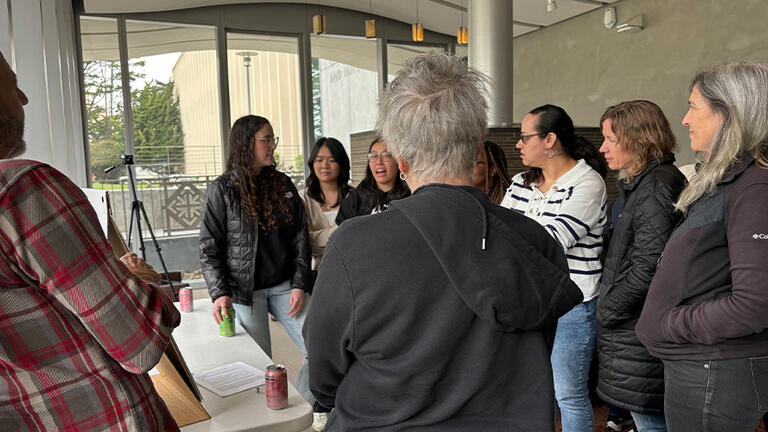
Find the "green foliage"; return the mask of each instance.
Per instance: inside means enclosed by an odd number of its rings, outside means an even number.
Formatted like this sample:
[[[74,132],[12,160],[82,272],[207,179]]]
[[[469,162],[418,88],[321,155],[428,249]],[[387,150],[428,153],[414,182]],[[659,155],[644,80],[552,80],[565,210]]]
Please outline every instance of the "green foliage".
[[[275,166],[276,166],[278,170],[282,170],[282,164],[281,166],[280,156],[279,152],[275,151],[274,150],[273,155],[275,162]]]
[[[124,152],[124,146],[122,142],[109,139],[104,139],[97,141],[92,141],[90,146],[91,166],[92,172],[95,177],[100,180],[111,179],[118,179],[125,172],[122,165],[117,167],[109,173],[103,173],[104,169],[110,166],[121,163],[120,155]]]
[[[167,83],[153,81],[145,84],[144,88],[132,92],[134,135],[136,162],[144,167],[161,174],[171,174],[183,172],[184,154],[184,136],[180,116],[179,102],[174,93],[174,84],[172,80]]]
[[[294,166],[296,170],[303,172],[304,168],[304,157],[303,153],[299,153],[295,158],[295,164]]]

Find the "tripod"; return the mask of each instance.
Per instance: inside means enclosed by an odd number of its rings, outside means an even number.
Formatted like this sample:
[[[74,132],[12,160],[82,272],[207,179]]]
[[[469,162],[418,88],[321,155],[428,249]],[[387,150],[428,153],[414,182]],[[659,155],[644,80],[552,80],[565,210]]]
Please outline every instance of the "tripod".
[[[141,225],[142,217],[145,223],[161,265],[166,280],[169,285],[175,300],[178,300],[178,292],[174,287],[164,261],[159,244],[154,234],[142,201],[138,199],[137,190],[132,166],[134,165],[134,156],[129,154],[121,155],[122,163],[125,167],[129,178],[129,184],[133,200],[131,206],[130,221],[127,235],[128,239],[127,245],[129,250],[132,250],[133,233],[134,221],[137,229],[140,250],[142,258],[146,261],[146,254],[144,240]],[[115,169],[118,165],[112,165],[103,171],[107,173]]]

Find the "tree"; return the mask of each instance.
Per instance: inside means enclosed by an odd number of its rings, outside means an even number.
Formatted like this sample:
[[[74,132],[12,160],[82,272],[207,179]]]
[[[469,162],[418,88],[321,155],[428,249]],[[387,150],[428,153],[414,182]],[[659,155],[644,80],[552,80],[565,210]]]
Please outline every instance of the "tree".
[[[145,84],[143,89],[132,91],[132,97],[135,151],[137,164],[161,174],[179,173],[183,171],[184,155],[184,136],[182,128],[178,98],[174,94],[174,84],[172,80],[167,83],[153,81]]]

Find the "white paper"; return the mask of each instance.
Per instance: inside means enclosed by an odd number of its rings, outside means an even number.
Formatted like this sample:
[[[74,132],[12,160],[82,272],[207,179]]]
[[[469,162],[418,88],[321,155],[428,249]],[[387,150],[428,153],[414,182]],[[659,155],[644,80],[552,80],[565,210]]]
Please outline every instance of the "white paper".
[[[219,396],[224,397],[264,385],[265,381],[264,372],[260,370],[242,362],[236,362],[224,365],[202,372],[194,374],[195,381],[200,385]]]

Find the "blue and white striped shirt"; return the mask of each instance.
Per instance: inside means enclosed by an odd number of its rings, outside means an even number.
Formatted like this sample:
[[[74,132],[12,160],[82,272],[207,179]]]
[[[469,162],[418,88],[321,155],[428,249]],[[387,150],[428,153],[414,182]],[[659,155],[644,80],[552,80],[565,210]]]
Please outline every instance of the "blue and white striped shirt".
[[[602,249],[602,233],[607,223],[606,212],[606,188],[603,179],[582,158],[576,165],[560,177],[548,191],[542,193],[536,186],[524,186],[522,173],[515,175],[500,206],[515,210],[539,222],[564,249],[569,266],[571,278],[583,292],[585,302],[598,295],[599,287],[602,271],[600,256]]]

